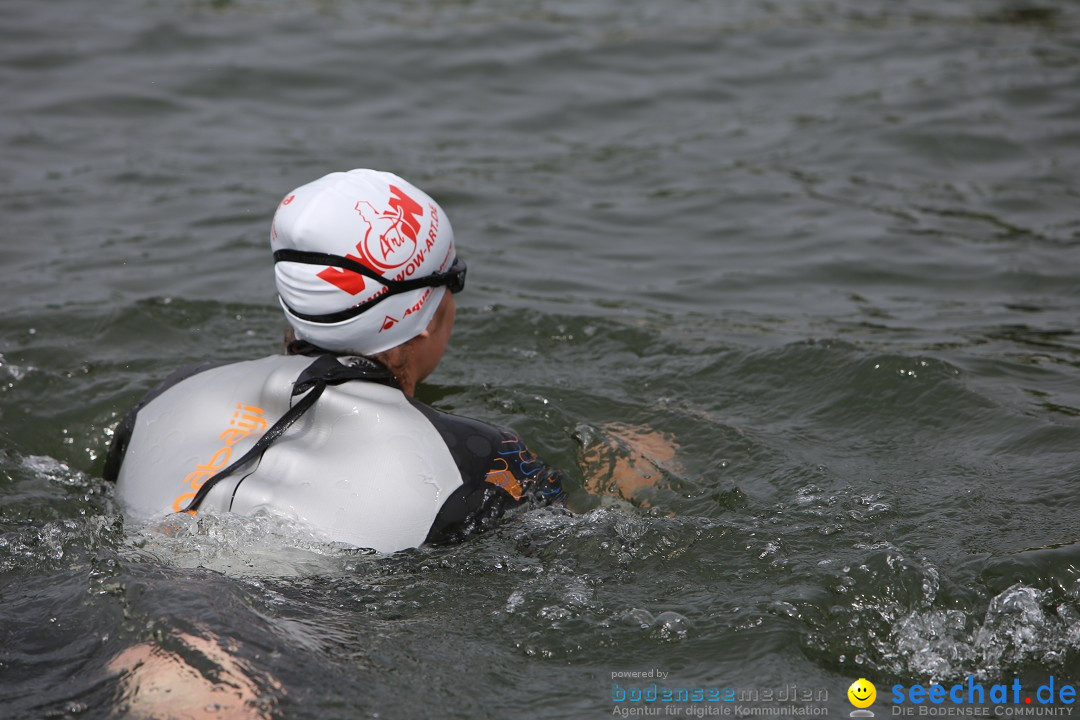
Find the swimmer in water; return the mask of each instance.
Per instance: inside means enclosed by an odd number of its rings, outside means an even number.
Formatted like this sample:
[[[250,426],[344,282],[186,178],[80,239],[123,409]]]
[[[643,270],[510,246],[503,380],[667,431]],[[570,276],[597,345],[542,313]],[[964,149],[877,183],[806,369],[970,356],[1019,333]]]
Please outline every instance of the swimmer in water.
[[[413,398],[417,386],[435,370],[447,348],[455,318],[455,295],[464,288],[466,267],[456,250],[452,228],[441,207],[423,191],[391,173],[363,169],[329,174],[286,194],[276,212],[270,231],[279,300],[291,329],[285,354],[231,364],[204,365],[179,371],[139,401],[116,429],[103,475],[117,483],[116,496],[130,515],[144,519],[170,512],[229,511],[248,515],[265,510],[299,518],[332,540],[387,553],[428,543],[453,542],[486,528],[511,508],[564,503],[564,474],[541,461],[513,431],[437,410]]]

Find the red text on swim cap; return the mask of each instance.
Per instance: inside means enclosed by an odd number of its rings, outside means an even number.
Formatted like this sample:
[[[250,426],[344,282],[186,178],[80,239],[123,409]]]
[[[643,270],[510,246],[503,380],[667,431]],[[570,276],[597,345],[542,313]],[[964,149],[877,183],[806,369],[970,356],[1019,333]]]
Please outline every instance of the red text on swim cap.
[[[354,207],[365,226],[362,237],[355,247],[359,257],[348,253],[346,257],[359,262],[381,274],[405,265],[413,258],[417,249],[417,237],[421,228],[422,206],[396,186],[390,185],[390,197],[387,203],[388,207],[380,212],[369,202],[363,200],[357,201]],[[353,296],[360,293],[366,286],[362,275],[335,267],[327,267],[316,275]]]

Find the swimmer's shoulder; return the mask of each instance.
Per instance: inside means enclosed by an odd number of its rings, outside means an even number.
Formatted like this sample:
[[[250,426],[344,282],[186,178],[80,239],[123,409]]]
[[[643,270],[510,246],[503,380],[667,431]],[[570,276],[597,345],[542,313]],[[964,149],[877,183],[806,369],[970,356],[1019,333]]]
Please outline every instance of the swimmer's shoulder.
[[[564,487],[567,476],[563,471],[550,467],[528,449],[519,435],[511,429],[435,409],[412,399],[412,405],[429,420],[443,439],[462,475],[462,485],[445,502],[432,526],[426,542],[440,544],[459,541],[472,534],[490,528],[508,511],[516,507],[561,504],[566,498]]]

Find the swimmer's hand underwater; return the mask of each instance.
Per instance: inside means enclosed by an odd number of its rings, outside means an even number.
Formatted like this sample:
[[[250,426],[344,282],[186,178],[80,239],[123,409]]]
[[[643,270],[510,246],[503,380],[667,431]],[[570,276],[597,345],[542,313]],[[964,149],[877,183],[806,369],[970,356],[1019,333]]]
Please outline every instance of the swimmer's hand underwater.
[[[583,449],[580,464],[585,480],[585,487],[590,493],[612,496],[643,507],[650,507],[649,491],[657,486],[667,474],[680,474],[684,470],[676,458],[679,447],[673,436],[642,425],[632,425],[621,423],[608,423],[598,426],[598,436]]]

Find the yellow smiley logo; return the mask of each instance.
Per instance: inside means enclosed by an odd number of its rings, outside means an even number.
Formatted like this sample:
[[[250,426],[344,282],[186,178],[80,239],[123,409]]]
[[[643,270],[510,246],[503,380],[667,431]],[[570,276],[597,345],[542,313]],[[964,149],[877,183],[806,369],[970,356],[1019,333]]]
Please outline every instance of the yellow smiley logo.
[[[873,704],[876,698],[876,689],[874,685],[864,678],[860,678],[851,685],[848,690],[848,697],[851,704],[857,708],[866,708]]]

